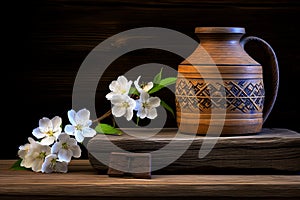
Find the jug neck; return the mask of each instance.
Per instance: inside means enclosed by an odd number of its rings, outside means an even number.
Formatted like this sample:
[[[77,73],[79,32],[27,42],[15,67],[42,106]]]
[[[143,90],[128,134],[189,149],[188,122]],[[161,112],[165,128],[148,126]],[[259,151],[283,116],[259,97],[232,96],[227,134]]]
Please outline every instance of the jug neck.
[[[250,57],[240,44],[241,37],[245,34],[245,28],[227,27],[198,27],[195,29],[195,33],[199,38],[200,44],[188,58],[180,64],[187,65],[193,64],[206,65],[242,65],[260,65],[254,59]]]
[[[245,34],[245,29],[242,27],[196,27],[195,29],[195,33],[240,33]]]
[[[228,47],[233,47],[231,46],[236,45],[240,46],[240,41],[241,37],[245,34],[245,30],[244,28],[234,27],[198,27],[195,29],[195,33],[199,39],[202,46],[211,45],[211,44],[216,45],[216,44],[221,45],[225,48],[228,44]]]

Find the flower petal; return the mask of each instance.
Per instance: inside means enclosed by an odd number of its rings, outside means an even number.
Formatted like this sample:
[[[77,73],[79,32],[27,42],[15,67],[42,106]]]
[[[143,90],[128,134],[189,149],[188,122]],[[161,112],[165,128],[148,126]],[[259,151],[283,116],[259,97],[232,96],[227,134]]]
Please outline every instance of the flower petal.
[[[34,162],[33,162],[31,167],[33,171],[38,172],[40,172],[42,169],[42,165],[44,160],[42,159],[35,159]]]
[[[27,155],[22,161],[20,165],[21,166],[27,168],[31,168],[32,164],[33,160],[34,161],[33,157],[31,157]]]
[[[112,100],[111,98],[111,103],[114,105],[122,105],[122,102],[123,104],[126,100],[126,97],[129,97],[126,95],[122,95],[116,94],[118,95],[113,95]]]
[[[112,109],[112,114],[117,117],[119,117],[123,116],[126,112],[126,108],[119,106],[113,106]]]
[[[53,172],[53,168],[51,164],[52,159],[56,159],[56,155],[55,154],[51,154],[47,156],[44,161],[42,165],[42,167],[41,171],[44,173],[51,173]]]
[[[55,170],[53,168],[50,164],[46,164],[45,161],[42,165],[42,167],[41,171],[44,173],[51,173]]]
[[[87,124],[85,123],[89,120],[90,116],[90,112],[86,109],[82,109],[78,111],[75,116],[75,122],[78,124],[82,125]]]
[[[136,106],[134,108],[135,111],[138,111],[140,109],[141,105],[141,103],[139,99],[137,100],[135,100]]]
[[[126,86],[125,90],[126,88],[126,93],[124,93],[124,95],[128,95],[129,92],[132,84],[132,81],[128,81],[128,83],[124,86]]]
[[[80,130],[76,130],[75,133],[75,139],[79,142],[83,142],[84,138],[81,131]]]
[[[128,96],[127,102],[129,105],[130,109],[134,109],[136,106],[136,101],[133,99],[129,97]]]
[[[57,161],[55,167],[55,171],[57,172],[66,173],[68,170],[67,164],[68,166],[67,162],[61,162]]]
[[[128,108],[125,114],[125,116],[128,122],[129,121],[132,119],[133,115],[133,109],[132,108]]]
[[[79,146],[80,145],[76,145],[72,146],[72,149],[71,149],[73,153],[73,157],[78,158],[81,156],[81,150]]]
[[[75,119],[76,112],[72,109],[73,110],[69,110],[68,113],[68,118],[71,124],[75,126],[77,125]]]
[[[72,155],[73,157],[73,152],[69,149],[61,149],[58,153],[58,157],[60,161],[70,162],[71,160]]]
[[[147,118],[152,119],[156,118],[157,116],[157,112],[155,108],[151,108],[153,109],[149,109],[148,112]]]
[[[114,92],[111,92],[106,95],[107,100],[111,100],[112,98],[115,94]]]
[[[62,147],[62,143],[61,142],[58,142],[54,143],[54,144],[51,148],[51,153],[54,154],[58,153],[59,151]]]
[[[144,86],[143,89],[146,93],[147,92],[151,89],[152,89],[153,85],[153,82],[148,82],[147,85]]]
[[[28,137],[28,140],[30,144],[32,144],[36,143],[34,139],[30,137]]]
[[[128,83],[128,81],[126,77],[122,75],[123,76],[119,76],[117,80],[117,81],[120,85],[121,86],[126,86]]]
[[[156,97],[150,97],[148,100],[148,105],[151,107],[156,107],[160,106],[160,98]]]
[[[142,119],[144,119],[145,118],[147,114],[145,109],[143,108],[142,108],[138,110],[137,115],[139,117]]]
[[[73,146],[77,145],[77,140],[73,138],[69,138],[67,142],[68,145]]]
[[[70,135],[74,135],[76,129],[75,128],[73,125],[66,125],[64,131],[68,134]]]
[[[92,122],[92,120],[88,120],[88,122],[87,120],[85,124],[83,124],[84,127],[88,127],[91,126]]]
[[[24,159],[27,153],[27,150],[18,150],[18,156],[22,159]]]
[[[53,133],[53,135],[57,140],[58,137],[61,133],[61,127],[59,131],[58,129],[58,131]]]
[[[57,139],[62,143],[63,143],[67,142],[70,138],[70,136],[69,135],[65,133],[61,133],[58,137]]]
[[[39,120],[39,127],[41,132],[45,133],[49,131],[50,130],[52,130],[52,126],[53,128],[51,120],[48,118],[45,117]]]
[[[46,134],[41,132],[39,127],[37,128],[35,128],[32,132],[32,133],[36,138],[40,139],[46,136]]]
[[[112,92],[116,92],[118,87],[118,82],[116,81],[112,81],[109,86],[109,88]]]
[[[41,146],[40,149],[41,152],[45,152],[46,155],[49,155],[51,152],[51,147],[47,145],[39,145]]]
[[[137,80],[134,81],[135,88],[137,89],[140,94],[142,90],[142,89],[139,84],[139,81],[141,77],[140,75],[137,79]]]
[[[31,145],[27,143],[27,144],[20,146],[18,151],[18,155],[20,158],[24,159],[30,149],[30,147]]]
[[[50,137],[46,137],[42,139],[40,143],[43,145],[50,145],[54,143],[56,138],[53,136],[48,136]]]
[[[147,92],[143,91],[140,93],[140,101],[142,102],[146,102],[149,98],[149,94]]]
[[[88,127],[84,127],[82,130],[82,135],[85,137],[94,137],[96,135],[96,131],[93,129]]]
[[[55,117],[51,119],[53,127],[53,132],[57,132],[57,131],[61,130],[61,127],[60,127],[62,123],[62,119],[60,117],[56,116]]]

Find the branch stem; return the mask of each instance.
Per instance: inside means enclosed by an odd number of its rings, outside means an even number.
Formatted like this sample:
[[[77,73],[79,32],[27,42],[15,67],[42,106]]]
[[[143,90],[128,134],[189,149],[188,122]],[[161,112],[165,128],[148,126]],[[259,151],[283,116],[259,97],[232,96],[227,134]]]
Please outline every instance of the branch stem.
[[[99,122],[104,119],[108,117],[112,114],[112,110],[111,109],[104,114],[98,118],[92,121],[94,122],[92,123]]]

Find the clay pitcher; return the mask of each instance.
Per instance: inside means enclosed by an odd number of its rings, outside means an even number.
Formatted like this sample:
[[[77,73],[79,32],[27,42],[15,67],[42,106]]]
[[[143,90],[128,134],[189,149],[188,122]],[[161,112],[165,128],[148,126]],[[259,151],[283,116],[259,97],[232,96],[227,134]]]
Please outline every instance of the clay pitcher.
[[[194,30],[200,41],[199,45],[191,55],[178,66],[178,78],[176,84],[176,106],[177,122],[180,132],[198,134],[206,134],[210,129],[210,132],[220,132],[222,135],[227,134],[233,135],[255,133],[260,132],[263,124],[272,110],[277,95],[279,80],[278,64],[276,56],[270,45],[265,41],[257,37],[243,37],[246,29],[238,27],[198,27]],[[257,43],[268,55],[269,65],[263,66],[248,55],[243,46],[249,42]],[[264,83],[264,74],[268,73],[268,84]],[[264,88],[266,84],[270,88]]]

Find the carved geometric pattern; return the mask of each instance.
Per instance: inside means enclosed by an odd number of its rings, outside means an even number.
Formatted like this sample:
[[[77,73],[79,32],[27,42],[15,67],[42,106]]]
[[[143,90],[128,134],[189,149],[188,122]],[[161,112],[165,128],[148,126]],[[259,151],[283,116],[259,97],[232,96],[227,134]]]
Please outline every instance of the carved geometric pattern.
[[[265,93],[262,79],[252,79],[224,80],[223,83],[215,81],[210,82],[206,82],[202,79],[181,79],[179,78],[177,82],[176,89],[176,105],[179,109],[190,112],[196,111],[197,112],[201,111],[205,112],[212,108],[225,108],[230,111],[238,111],[246,113],[262,112],[264,101]]]

